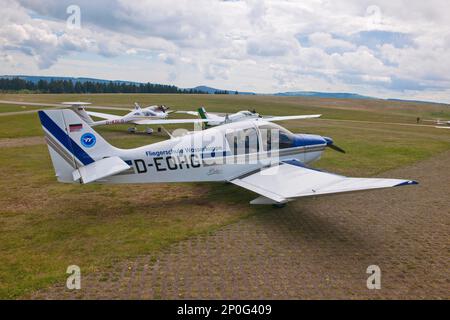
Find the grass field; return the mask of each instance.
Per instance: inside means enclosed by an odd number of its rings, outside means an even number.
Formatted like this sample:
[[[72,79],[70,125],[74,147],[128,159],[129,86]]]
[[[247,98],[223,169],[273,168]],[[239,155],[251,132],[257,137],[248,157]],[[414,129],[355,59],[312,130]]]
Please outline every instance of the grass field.
[[[29,102],[58,103],[65,101],[83,100],[97,105],[123,107],[132,107],[134,102],[138,102],[142,105],[157,104],[165,104],[176,110],[195,110],[202,105],[211,111],[233,112],[245,109],[255,109],[262,114],[270,115],[322,113],[326,119],[343,119],[392,122],[415,123],[417,117],[424,119],[450,119],[450,105],[378,100],[328,99],[297,97],[292,97],[229,95],[216,96],[212,95],[175,95],[137,94],[133,95],[127,94],[100,94],[80,95],[72,94],[64,95],[50,94],[46,95],[26,94],[0,94],[0,100],[8,100]]]
[[[41,109],[41,107],[37,106],[28,106],[22,105],[24,106],[19,105],[9,104],[0,104],[0,113],[15,112],[28,111]]]
[[[19,298],[33,291],[64,280],[66,267],[71,264],[79,264],[84,272],[98,270],[124,258],[166,249],[168,245],[194,235],[212,232],[223,226],[252,215],[275,210],[271,207],[254,207],[247,203],[257,196],[235,186],[224,184],[171,184],[116,186],[89,185],[85,186],[60,184],[56,182],[47,149],[36,113],[0,116],[0,178],[2,189],[0,196],[0,287],[0,298]],[[439,130],[429,126],[413,126],[417,118],[450,118],[450,107],[446,105],[393,102],[374,100],[338,100],[261,96],[163,95],[3,95],[0,100],[23,101],[51,103],[76,100],[89,101],[95,104],[128,107],[135,101],[145,104],[166,104],[175,109],[194,109],[201,105],[212,111],[232,112],[245,108],[272,115],[322,113],[324,120],[291,121],[283,124],[294,132],[315,133],[333,137],[337,145],[347,150],[346,155],[328,150],[316,166],[339,173],[366,176],[376,175],[390,169],[407,165],[450,149],[450,130]],[[138,146],[162,140],[163,136],[134,135],[126,133],[127,125],[98,128],[99,132],[114,145],[125,148]],[[337,120],[373,121],[375,123],[335,121]],[[11,107],[8,112],[21,110],[20,105]],[[386,124],[382,122],[412,124],[408,125]],[[115,110],[110,112],[120,114],[126,113]]]

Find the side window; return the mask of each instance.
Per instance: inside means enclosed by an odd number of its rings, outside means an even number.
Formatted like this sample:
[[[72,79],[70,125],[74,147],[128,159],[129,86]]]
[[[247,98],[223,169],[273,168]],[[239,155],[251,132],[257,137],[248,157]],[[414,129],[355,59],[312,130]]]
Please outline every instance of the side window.
[[[231,151],[233,155],[244,154],[255,153],[259,151],[259,142],[257,133],[256,129],[252,128],[242,130],[234,131],[226,134],[226,138],[228,142]]]

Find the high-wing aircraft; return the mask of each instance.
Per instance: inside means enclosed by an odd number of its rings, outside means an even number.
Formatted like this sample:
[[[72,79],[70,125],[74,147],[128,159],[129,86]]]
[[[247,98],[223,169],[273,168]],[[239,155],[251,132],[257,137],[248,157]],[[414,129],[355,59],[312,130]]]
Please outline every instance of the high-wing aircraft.
[[[301,119],[306,119],[317,118],[322,115],[307,115],[285,116],[267,116],[263,117],[254,110],[252,111],[245,110],[241,111],[231,114],[227,114],[223,116],[215,113],[208,113],[203,106],[196,111],[177,111],[177,113],[184,113],[192,115],[198,116],[202,119],[207,121],[206,124],[208,126],[216,126],[224,124],[254,119],[263,119],[270,122]]]
[[[436,124],[435,128],[446,129],[450,129],[450,120],[425,120],[423,121],[434,122]]]
[[[436,128],[445,129],[450,129],[450,120],[444,120],[446,121],[439,120],[435,123],[437,124]]]
[[[63,105],[67,105],[87,123],[92,127],[103,125],[113,125],[129,123],[136,125],[144,125],[148,126],[153,125],[176,124],[197,123],[205,122],[208,120],[198,119],[167,119],[169,112],[167,106],[150,106],[142,109],[139,104],[135,103],[135,108],[127,114],[122,116],[98,112],[88,111],[84,110],[86,106],[90,105],[90,103],[84,102],[64,102]],[[136,126],[128,128],[128,132],[136,132]],[[145,132],[151,134],[154,130],[151,128],[146,128]],[[104,120],[94,121],[91,116],[104,119]]]
[[[254,204],[273,204],[279,206],[301,197],[410,185],[418,183],[410,180],[371,178],[350,178],[310,168],[308,164],[318,159],[327,147],[343,152],[330,138],[318,135],[294,134],[279,125],[259,119],[226,124],[187,135],[132,149],[121,149],[114,147],[107,142],[73,111],[68,109],[39,111],[39,116],[58,181],[69,183],[144,183],[218,181],[229,182],[257,193],[259,197],[250,202]]]

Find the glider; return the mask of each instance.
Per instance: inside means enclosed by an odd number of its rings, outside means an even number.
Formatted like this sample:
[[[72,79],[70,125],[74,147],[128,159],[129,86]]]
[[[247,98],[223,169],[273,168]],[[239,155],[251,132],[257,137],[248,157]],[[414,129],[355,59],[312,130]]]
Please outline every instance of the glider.
[[[228,123],[243,121],[254,119],[260,119],[271,122],[291,120],[306,119],[318,118],[322,115],[319,114],[315,115],[306,115],[284,116],[267,116],[263,117],[254,110],[252,111],[245,110],[237,112],[232,114],[220,115],[216,113],[208,113],[203,106],[196,111],[178,111],[175,113],[183,113],[192,115],[197,116],[206,121],[206,126],[216,126]]]
[[[230,123],[133,149],[120,149],[110,145],[71,109],[38,111],[39,116],[58,181],[68,183],[107,183],[112,184],[133,183],[186,182],[215,181],[228,182],[252,191],[259,196],[251,204],[270,204],[278,206],[302,197],[411,185],[418,183],[411,180],[375,178],[352,178],[321,171],[309,167],[310,163],[320,158],[321,154],[328,148],[341,152],[346,152],[335,145],[331,138],[318,135],[302,134],[295,134],[276,124],[262,120],[250,120]]]
[[[125,115],[121,116],[112,114],[90,111],[86,111],[85,107],[91,103],[84,102],[65,102],[61,104],[69,106],[82,119],[92,127],[103,125],[113,125],[130,123],[136,125],[153,125],[176,124],[201,123],[207,121],[202,119],[167,119],[168,115],[171,111],[168,111],[169,108],[165,106],[150,106],[142,109],[139,104],[135,103],[135,108]],[[136,132],[136,127],[132,127],[127,130],[130,132]],[[153,129],[147,127],[146,133],[152,134]],[[99,121],[94,121],[91,116],[103,119]]]

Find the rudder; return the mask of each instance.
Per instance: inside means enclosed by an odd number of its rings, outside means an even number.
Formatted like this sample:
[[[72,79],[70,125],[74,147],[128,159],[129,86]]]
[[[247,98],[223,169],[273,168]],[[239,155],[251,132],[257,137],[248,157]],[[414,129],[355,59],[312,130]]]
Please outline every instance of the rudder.
[[[104,158],[113,156],[118,154],[119,149],[112,146],[106,141],[72,110],[63,109],[61,110],[51,110],[39,111],[38,113],[45,135],[45,137],[58,181],[63,182],[75,182],[73,176],[73,172],[82,167]]]

